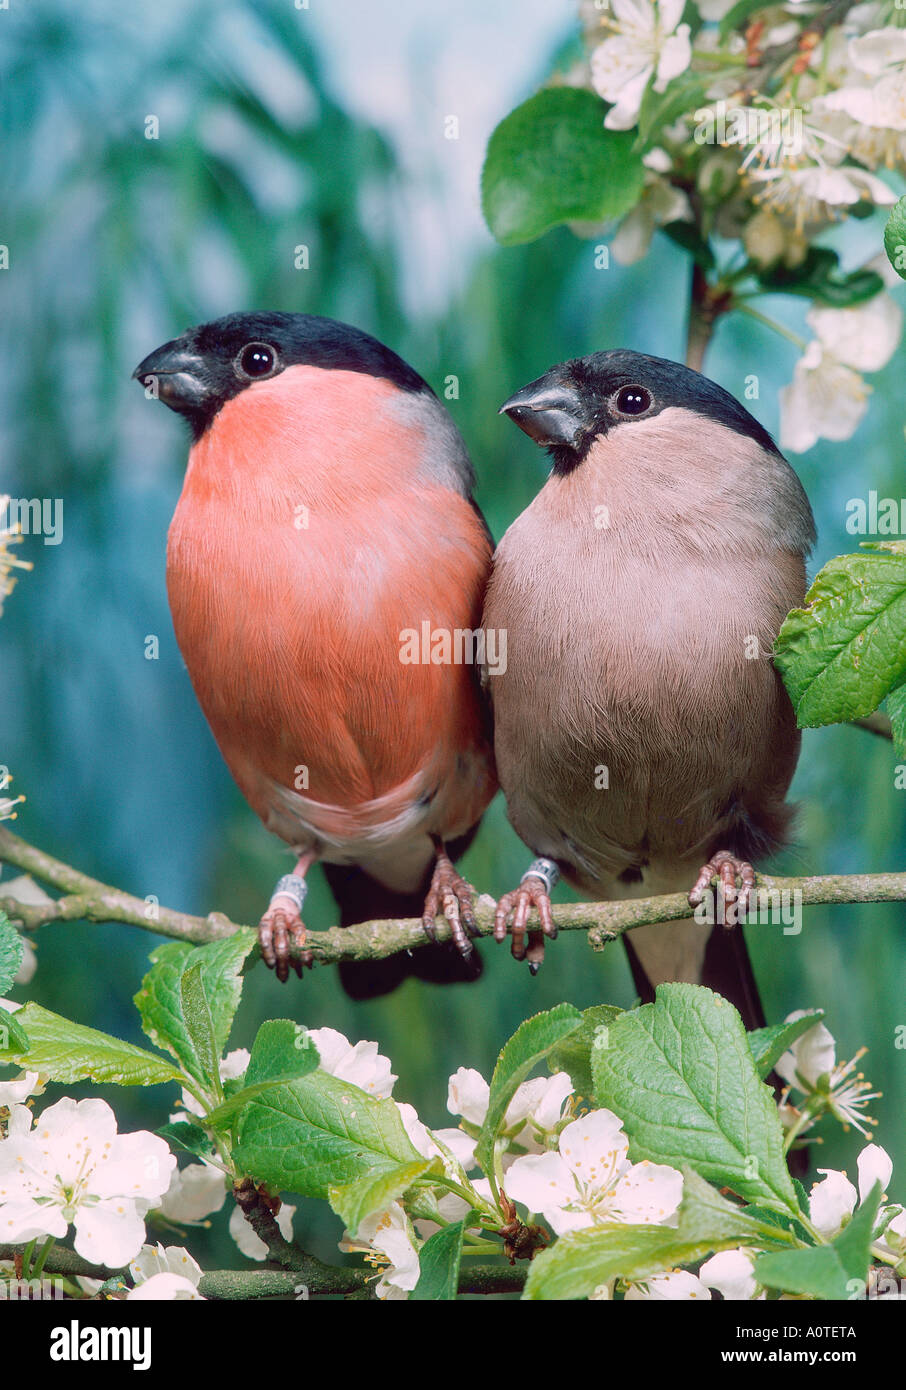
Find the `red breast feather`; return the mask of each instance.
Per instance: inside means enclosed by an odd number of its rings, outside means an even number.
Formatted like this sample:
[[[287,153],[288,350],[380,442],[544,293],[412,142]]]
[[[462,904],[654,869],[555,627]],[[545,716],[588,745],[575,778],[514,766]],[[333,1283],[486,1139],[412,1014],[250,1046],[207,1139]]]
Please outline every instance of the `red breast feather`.
[[[402,394],[391,383],[362,373],[295,366],[228,401],[191,452],[184,488],[170,529],[167,562],[168,590],[176,635],[200,703],[235,779],[259,817],[291,843],[302,842],[277,788],[297,791],[315,806],[316,830],[327,838],[366,836],[439,790],[425,828],[446,837],[463,832],[478,820],[496,785],[472,666],[402,663],[400,634],[423,623],[450,630],[478,628],[491,547],[470,501],[434,480],[426,463],[427,433],[393,407]]]

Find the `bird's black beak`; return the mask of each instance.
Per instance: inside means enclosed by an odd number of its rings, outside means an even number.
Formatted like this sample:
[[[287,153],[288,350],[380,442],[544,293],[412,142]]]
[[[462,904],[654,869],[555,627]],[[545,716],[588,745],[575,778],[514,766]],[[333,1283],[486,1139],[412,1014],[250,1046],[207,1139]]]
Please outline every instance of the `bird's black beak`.
[[[574,449],[594,424],[588,409],[577,389],[554,373],[547,373],[510,397],[500,408],[499,413],[508,415],[522,430],[543,447],[564,446]]]
[[[146,389],[150,388],[161,401],[178,413],[190,415],[204,408],[210,390],[205,381],[205,364],[201,356],[192,350],[183,339],[175,339],[161,346],[147,356],[136,368],[133,375]]]

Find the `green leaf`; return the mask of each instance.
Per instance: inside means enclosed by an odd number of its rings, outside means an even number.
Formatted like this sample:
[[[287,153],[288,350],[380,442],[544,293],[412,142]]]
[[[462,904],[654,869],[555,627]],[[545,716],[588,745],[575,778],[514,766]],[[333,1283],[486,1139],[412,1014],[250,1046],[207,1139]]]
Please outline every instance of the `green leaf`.
[[[416,1286],[409,1296],[409,1301],[454,1300],[457,1294],[464,1228],[464,1223],[460,1221],[451,1224],[438,1231],[427,1240],[420,1250],[420,1276]]]
[[[693,115],[701,107],[709,87],[713,82],[713,76],[687,71],[671,80],[663,93],[656,92],[653,85],[648,86],[642,100],[638,122],[638,142],[643,147],[657,143],[657,137],[663,128],[672,124],[683,115]]]
[[[884,237],[885,250],[892,266],[902,278],[906,279],[906,196],[900,198],[892,209],[885,228]]]
[[[281,1080],[286,1081],[303,1076],[316,1069],[321,1064],[317,1049],[306,1028],[289,1019],[268,1020],[261,1024],[252,1046],[249,1063],[244,1079],[246,1087],[266,1081]]]
[[[361,1223],[373,1213],[383,1211],[393,1202],[401,1198],[416,1180],[435,1166],[436,1161],[431,1159],[420,1159],[348,1184],[329,1186],[328,1196],[331,1207],[343,1221],[346,1228],[352,1235],[356,1234]]]
[[[617,1112],[631,1141],[630,1152],[634,1158],[646,1158],[677,1168],[687,1164],[718,1186],[728,1185],[745,1198],[797,1212],[796,1198],[782,1152],[782,1133],[772,1092],[759,1078],[739,1014],[727,1001],[703,987],[689,984],[665,984],[657,987],[655,1003],[624,1013],[610,1026],[610,1048],[593,1053],[592,1068],[598,1104]]]
[[[250,929],[243,929],[228,938],[195,949],[183,943],[169,943],[157,949],[151,956],[152,966],[134,1000],[139,1010],[144,1031],[159,1046],[171,1052],[197,1081],[206,1087],[207,1066],[196,1050],[183,1010],[181,979],[184,972],[196,965],[200,966],[200,976],[210,1013],[214,1047],[219,1057],[224,1050],[241,993],[241,972],[246,958],[256,943],[255,933]]]
[[[860,1204],[851,1220],[830,1245],[784,1252],[771,1252],[760,1256],[755,1262],[755,1278],[768,1288],[827,1300],[844,1300],[849,1297],[851,1280],[865,1283],[870,1261],[871,1236],[881,1196],[881,1188],[878,1182],[866,1200]]]
[[[775,644],[774,659],[792,700],[800,727],[812,727],[849,720],[872,713],[906,673],[906,555],[887,552],[864,552],[832,558],[819,573],[807,595],[805,609],[794,609],[785,620]]]
[[[683,1198],[676,1228],[654,1225],[633,1226],[610,1224],[564,1235],[550,1249],[540,1252],[531,1264],[523,1297],[532,1300],[556,1300],[586,1298],[601,1284],[616,1277],[635,1283],[680,1265],[692,1264],[719,1250],[734,1249],[743,1243],[756,1246],[778,1240],[776,1228],[729,1202],[693,1171],[685,1166]]]
[[[684,1179],[682,1200],[677,1231],[686,1242],[705,1240],[712,1242],[758,1245],[766,1243],[790,1244],[788,1236],[779,1234],[790,1227],[778,1224],[785,1218],[767,1208],[761,1209],[753,1205],[741,1206],[728,1200],[691,1168],[684,1166],[682,1170]]]
[[[155,1132],[167,1141],[171,1146],[175,1144],[196,1156],[208,1157],[212,1149],[211,1139],[199,1125],[186,1121],[178,1121],[162,1125]]]
[[[612,1224],[561,1236],[553,1246],[538,1253],[531,1263],[522,1297],[526,1300],[571,1300],[589,1297],[599,1285],[615,1277],[638,1281],[681,1264],[704,1258],[712,1249],[710,1242],[699,1242],[689,1245],[679,1239],[675,1230],[657,1225],[630,1225]]]
[[[546,88],[511,112],[491,134],[482,175],[482,208],[490,230],[500,243],[510,246],[534,240],[558,224],[575,221],[597,222],[621,217],[633,207],[641,194],[645,170],[632,133],[604,129],[607,106],[588,90],[565,86]]]
[[[9,1060],[27,1069],[41,1072],[55,1081],[67,1084],[86,1079],[123,1085],[152,1085],[184,1079],[169,1061],[114,1037],[65,1019],[33,1003],[29,1003],[16,1015],[28,1034],[28,1051],[9,1056]]]
[[[317,1069],[320,1061],[316,1046],[305,1028],[290,1020],[268,1020],[261,1025],[255,1039],[243,1083],[236,1085],[227,1099],[208,1114],[206,1121],[218,1131],[231,1126],[237,1115],[252,1101],[274,1087],[288,1083]]]
[[[758,279],[765,291],[786,293],[806,297],[826,306],[842,308],[864,302],[878,294],[884,287],[882,278],[874,271],[864,268],[845,274],[839,272],[839,255],[827,247],[811,247],[803,261],[794,267],[788,267],[779,262],[772,267],[758,270]]]
[[[776,1229],[790,1233],[798,1240],[806,1244],[811,1244],[811,1238],[801,1222],[790,1216],[756,1204],[750,1204],[745,1209],[748,1215],[768,1225],[773,1225]],[[798,1189],[799,1185],[795,1179],[794,1186]]]
[[[477,1161],[486,1173],[493,1171],[494,1142],[508,1106],[518,1087],[538,1064],[561,1042],[582,1026],[582,1014],[572,1006],[564,1003],[523,1022],[501,1051],[491,1080],[488,1109],[476,1147]]]
[[[201,966],[197,963],[186,968],[180,978],[180,993],[182,1013],[191,1042],[202,1069],[204,1079],[215,1095],[222,1094],[222,1085],[219,1073],[220,1053],[214,1041],[213,1023],[201,976]]]
[[[824,1017],[824,1010],[816,1009],[808,1012],[800,1019],[751,1031],[748,1035],[749,1045],[759,1074],[763,1079],[767,1076],[783,1053],[800,1037]]]
[[[6,914],[0,911],[0,996],[6,995],[12,986],[21,966],[24,955],[24,941],[18,930],[11,925]]]
[[[288,1190],[304,1195],[327,1198],[330,1186],[342,1186],[422,1159],[404,1130],[396,1104],[391,1100],[375,1099],[351,1084],[317,1070],[290,1083],[273,1088],[255,1100],[246,1109],[241,1123],[239,1144],[233,1155],[240,1169],[277,1190]]]
[[[597,1045],[606,1045],[606,1040],[609,1036],[609,1025],[623,1011],[616,1006],[600,1005],[583,1010],[581,1025],[548,1054],[547,1064],[551,1073],[564,1071],[569,1074],[577,1094],[589,1098],[593,1095],[593,1081],[591,1071],[591,1051]]]
[[[17,1019],[21,1018],[22,1009],[13,1014],[7,1009],[0,1007],[0,1065],[6,1065],[8,1060],[12,1061],[6,1054],[22,1054],[27,1052],[29,1048],[29,1040],[27,1034]]]

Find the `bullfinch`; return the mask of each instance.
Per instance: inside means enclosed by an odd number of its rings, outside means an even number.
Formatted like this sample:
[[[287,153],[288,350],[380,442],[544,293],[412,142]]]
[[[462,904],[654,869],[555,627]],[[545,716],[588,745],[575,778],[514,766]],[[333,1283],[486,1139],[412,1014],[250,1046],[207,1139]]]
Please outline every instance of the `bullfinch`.
[[[556,933],[548,894],[559,873],[588,898],[602,900],[686,891],[699,919],[637,928],[625,940],[636,987],[646,1002],[661,981],[703,982],[730,999],[751,1029],[765,1023],[741,931],[712,923],[737,919],[751,903],[755,863],[787,842],[792,811],[785,800],[801,744],[791,704],[771,660],[773,642],[788,611],[804,601],[806,558],[816,534],[804,488],[768,433],[732,396],[704,376],[672,361],[616,349],[560,364],[509,398],[500,410],[550,454],[552,473],[531,504],[508,529],[498,547],[485,606],[485,624],[508,629],[508,667],[492,681],[496,759],[512,825],[537,858],[519,887],[499,902],[494,935],[503,940],[512,918],[513,953],[538,968],[546,937]],[[534,905],[540,918],[525,942],[529,912]]]
[[[146,356],[133,376],[190,425],[188,470],[167,540],[167,586],[175,633],[200,705],[238,787],[266,827],[293,849],[295,869],[280,879],[258,929],[262,956],[284,981],[292,963],[300,974],[306,873],[317,860],[324,865],[345,925],[372,918],[421,916],[430,938],[438,912],[450,921],[454,942],[375,962],[344,962],[343,983],[355,998],[386,992],[411,973],[430,980],[472,979],[481,969],[470,940],[474,924],[471,889],[452,866],[497,788],[489,724],[469,646],[452,638],[478,629],[492,548],[489,532],[472,498],[474,469],[450,414],[421,377],[388,347],[354,327],[314,315],[240,312],[191,329]]]

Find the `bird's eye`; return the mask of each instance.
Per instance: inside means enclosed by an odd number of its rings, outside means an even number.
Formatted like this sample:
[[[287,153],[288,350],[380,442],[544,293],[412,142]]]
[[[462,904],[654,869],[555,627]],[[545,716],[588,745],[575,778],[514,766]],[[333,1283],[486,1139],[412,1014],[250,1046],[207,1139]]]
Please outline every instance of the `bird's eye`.
[[[644,413],[651,407],[652,399],[650,392],[641,385],[631,385],[622,388],[617,392],[614,402],[617,413],[628,416],[638,416]]]
[[[248,378],[257,379],[267,377],[273,373],[277,365],[277,354],[274,348],[267,343],[259,342],[251,342],[244,347],[237,358],[237,365],[240,373]]]

